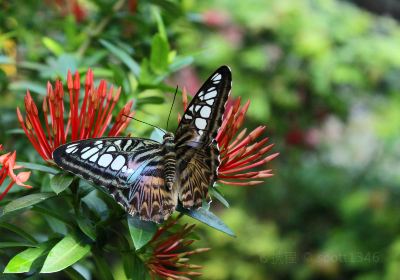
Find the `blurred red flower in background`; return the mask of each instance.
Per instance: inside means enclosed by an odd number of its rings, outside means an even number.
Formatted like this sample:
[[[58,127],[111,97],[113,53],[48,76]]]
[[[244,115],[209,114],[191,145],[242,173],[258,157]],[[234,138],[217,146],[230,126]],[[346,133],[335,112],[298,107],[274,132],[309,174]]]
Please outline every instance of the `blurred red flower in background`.
[[[241,98],[228,100],[222,124],[216,138],[220,149],[220,157],[221,163],[218,169],[218,181],[224,184],[242,186],[248,186],[263,183],[263,179],[273,176],[271,169],[253,170],[263,166],[278,156],[279,152],[269,155],[266,154],[273,148],[274,144],[267,145],[269,138],[263,138],[257,142],[256,141],[262,134],[266,128],[265,126],[259,126],[248,134],[246,128],[242,128],[246,113],[250,104],[249,100],[241,107]],[[186,110],[188,103],[185,87],[182,94],[184,111]]]
[[[0,155],[0,163],[1,167],[0,172],[0,187],[2,185],[8,176],[11,180],[7,187],[5,189],[0,195],[0,202],[6,194],[10,191],[14,184],[27,188],[32,188],[32,186],[24,184],[30,177],[30,171],[26,171],[15,174],[13,170],[19,169],[24,167],[16,165],[16,151]],[[0,143],[0,151],[4,150]]]
[[[66,110],[64,100],[64,91],[62,81],[56,81],[54,88],[48,81],[47,90],[47,94],[43,101],[42,107],[43,111],[44,125],[42,125],[37,107],[28,90],[25,99],[25,104],[26,116],[24,120],[19,108],[17,108],[18,119],[25,133],[36,150],[44,160],[51,160],[53,151],[60,145],[68,142],[67,137],[69,133],[71,134],[70,141],[102,137],[111,121],[113,110],[120,96],[120,87],[115,91],[112,86],[107,90],[107,81],[101,80],[98,87],[94,86],[93,72],[89,68],[86,78],[83,101],[79,105],[80,89],[80,77],[78,72],[76,72],[73,79],[71,72],[68,72],[67,81],[67,86],[69,93],[69,110]],[[128,116],[133,117],[134,113],[131,109],[133,101],[130,101],[121,109],[117,116],[114,124],[108,133],[108,136],[117,136],[124,130],[131,120]],[[68,112],[68,119],[65,125],[64,116],[65,112]]]
[[[178,218],[167,223],[163,226],[159,228],[149,244],[153,250],[150,256],[146,262],[146,264],[150,272],[152,279],[156,279],[157,276],[163,279],[170,279],[189,280],[191,279],[185,276],[198,276],[203,274],[197,271],[191,271],[194,269],[201,269],[202,266],[191,264],[188,263],[190,255],[201,253],[210,250],[209,248],[201,248],[193,250],[187,250],[187,247],[192,244],[195,240],[189,238],[189,236],[195,226],[186,224],[177,231],[173,233],[168,232],[177,222],[180,216]]]

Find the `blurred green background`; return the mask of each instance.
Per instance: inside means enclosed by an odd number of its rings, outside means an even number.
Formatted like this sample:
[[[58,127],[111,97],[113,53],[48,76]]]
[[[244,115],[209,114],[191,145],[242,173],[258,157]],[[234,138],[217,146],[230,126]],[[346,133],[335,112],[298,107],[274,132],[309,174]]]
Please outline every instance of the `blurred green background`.
[[[19,128],[15,112],[16,106],[22,106],[26,88],[30,89],[35,99],[41,101],[45,93],[47,80],[65,79],[68,69],[84,72],[91,66],[97,79],[102,78],[122,87],[121,108],[127,100],[134,99],[138,117],[163,128],[171,104],[175,85],[184,86],[193,93],[207,76],[221,64],[228,64],[233,72],[233,96],[251,100],[246,126],[251,129],[259,125],[268,125],[267,134],[281,155],[270,164],[276,175],[257,187],[241,187],[223,186],[222,191],[232,205],[228,210],[216,202],[212,209],[237,233],[237,238],[231,238],[204,226],[199,226],[202,245],[213,248],[210,252],[196,258],[197,262],[205,266],[203,279],[355,279],[359,280],[400,279],[400,36],[400,27],[395,18],[399,9],[395,1],[380,1],[379,9],[367,1],[355,1],[360,5],[336,0],[242,0],[200,1],[189,0],[113,1],[108,0],[56,1],[20,1],[0,1],[0,141],[9,150],[17,150],[20,161],[37,161],[37,155]],[[133,121],[126,132],[138,136],[149,136],[151,128]],[[31,185],[38,186],[45,183],[45,179],[31,176]],[[174,116],[183,109],[178,101]],[[390,14],[392,10],[394,17],[379,15],[373,12]]]

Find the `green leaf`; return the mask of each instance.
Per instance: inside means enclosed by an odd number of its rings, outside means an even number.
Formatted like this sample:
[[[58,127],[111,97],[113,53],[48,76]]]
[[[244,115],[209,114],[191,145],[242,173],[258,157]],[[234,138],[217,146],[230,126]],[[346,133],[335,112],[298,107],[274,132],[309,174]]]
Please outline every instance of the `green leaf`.
[[[176,57],[173,61],[169,66],[169,70],[172,72],[175,72],[193,63],[194,62],[194,58],[191,56],[185,56],[183,57]]]
[[[45,96],[43,95],[46,95],[47,89],[42,84],[29,81],[20,80],[18,81],[14,81],[10,83],[9,88],[10,90],[18,92],[26,92],[26,90],[29,90],[32,94],[32,92],[35,93]]]
[[[153,7],[152,11],[157,23],[158,31],[159,34],[165,39],[167,39],[167,33],[165,29],[165,25],[164,24],[161,16],[160,13],[159,9]]]
[[[82,231],[86,235],[93,241],[97,240],[96,239],[96,232],[94,227],[91,221],[87,218],[83,216],[78,216],[76,219],[77,222],[79,227]]]
[[[35,238],[33,236],[26,232],[22,229],[21,228],[14,225],[6,222],[2,222],[1,224],[0,222],[0,227],[7,229],[13,232],[21,237],[34,244],[38,243],[37,242]]]
[[[4,273],[18,273],[29,272],[34,266],[35,261],[45,254],[45,252],[49,249],[51,245],[48,243],[43,243],[38,246],[40,247],[33,248],[29,248],[19,253],[12,258],[8,263],[4,271]]]
[[[0,248],[4,248],[21,247],[33,247],[36,245],[30,244],[32,243],[16,242],[0,242]]]
[[[231,229],[220,219],[214,214],[210,211],[203,209],[205,208],[201,208],[194,210],[190,210],[185,208],[180,205],[178,205],[177,210],[178,211],[195,219],[207,225],[227,234],[233,237],[235,237],[235,235]]]
[[[90,246],[88,244],[84,244],[83,240],[75,237],[71,235],[67,235],[52,248],[49,253],[41,270],[41,273],[50,273],[59,271],[64,269],[75,263],[85,256],[90,250]]]
[[[157,230],[157,227],[155,223],[140,220],[139,218],[128,215],[128,225],[130,234],[136,250],[139,250],[151,240]]]
[[[101,39],[99,42],[113,54],[117,57],[130,69],[133,74],[137,77],[140,75],[140,67],[139,65],[130,55],[120,48],[116,46],[105,40]]]
[[[65,52],[63,48],[59,43],[52,39],[48,37],[44,37],[43,36],[42,41],[46,48],[50,50],[51,52],[57,56],[58,56],[64,53]]]
[[[153,71],[160,74],[165,72],[168,68],[168,64],[169,46],[167,40],[160,35],[161,34],[157,34],[153,37],[152,42],[150,60],[150,64]]]
[[[209,190],[211,195],[223,204],[225,207],[229,208],[230,206],[228,202],[217,188],[213,187],[212,186]]]
[[[53,191],[57,194],[61,193],[63,191],[70,186],[74,178],[73,176],[64,172],[63,172],[56,174],[50,181],[50,185]]]
[[[63,272],[68,275],[69,279],[74,280],[86,280],[86,278],[81,275],[78,271],[71,267],[67,267],[69,268],[66,268]]]
[[[17,162],[17,164],[25,167],[29,169],[34,170],[40,171],[52,174],[57,174],[59,171],[57,169],[49,167],[48,166],[34,163],[26,162]]]
[[[96,275],[97,275],[96,279],[106,280],[110,280],[114,279],[114,278],[110,269],[110,267],[109,263],[105,260],[103,254],[102,256],[101,251],[96,250],[92,250],[92,255],[94,259],[96,266]]]
[[[39,203],[49,198],[54,196],[54,194],[52,193],[38,193],[36,194],[32,194],[18,198],[18,199],[12,201],[4,207],[3,214],[25,208]]]
[[[149,275],[148,270],[145,265],[143,261],[139,258],[137,254],[129,253],[123,253],[122,256],[123,265],[125,273],[128,279],[140,279],[142,280],[149,279]]]
[[[165,100],[164,97],[160,96],[150,96],[146,97],[142,97],[137,99],[136,106],[139,107],[148,104],[156,105],[157,104],[163,104]]]

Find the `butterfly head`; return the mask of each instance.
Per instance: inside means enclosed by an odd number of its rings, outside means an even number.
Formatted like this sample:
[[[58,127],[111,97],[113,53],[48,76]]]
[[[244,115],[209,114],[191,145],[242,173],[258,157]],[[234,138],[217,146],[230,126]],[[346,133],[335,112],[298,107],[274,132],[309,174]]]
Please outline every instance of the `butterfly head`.
[[[174,134],[170,132],[166,132],[163,137],[164,144],[166,142],[170,142],[174,140]]]

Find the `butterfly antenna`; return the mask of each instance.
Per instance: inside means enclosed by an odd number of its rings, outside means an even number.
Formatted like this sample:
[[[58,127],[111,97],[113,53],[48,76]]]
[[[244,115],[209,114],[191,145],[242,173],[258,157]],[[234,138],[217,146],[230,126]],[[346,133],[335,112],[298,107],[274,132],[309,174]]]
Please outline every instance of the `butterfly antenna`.
[[[166,129],[168,130],[168,125],[171,114],[173,107],[176,97],[178,90],[178,86],[177,84],[173,100],[169,113],[167,121]]]
[[[137,121],[148,125],[160,130],[161,131],[165,133],[166,133],[166,131],[157,126],[151,124],[141,120],[135,118],[128,115],[124,115],[126,114],[122,115],[126,117]]]

